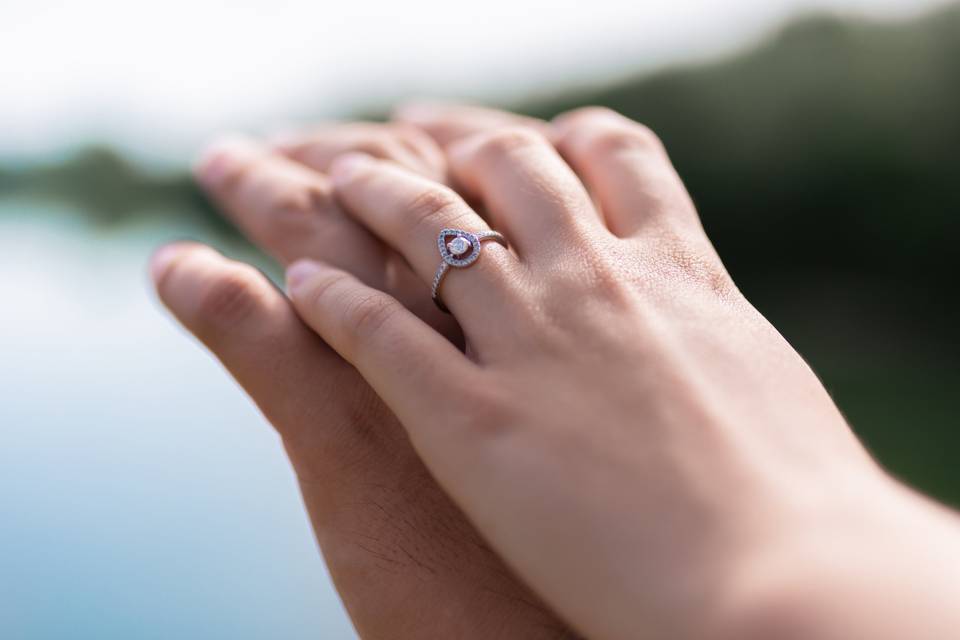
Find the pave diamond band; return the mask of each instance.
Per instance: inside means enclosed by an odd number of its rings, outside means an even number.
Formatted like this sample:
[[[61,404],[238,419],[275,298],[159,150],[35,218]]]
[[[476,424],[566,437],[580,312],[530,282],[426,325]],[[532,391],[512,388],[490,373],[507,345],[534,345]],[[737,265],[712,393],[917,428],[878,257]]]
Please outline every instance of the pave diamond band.
[[[491,231],[469,232],[457,229],[447,228],[440,231],[437,240],[437,244],[442,260],[438,267],[431,286],[431,293],[433,301],[443,312],[450,312],[439,297],[439,288],[446,274],[450,268],[465,268],[473,264],[479,259],[483,241],[490,240],[497,242],[505,247],[509,247],[505,237],[497,231]]]

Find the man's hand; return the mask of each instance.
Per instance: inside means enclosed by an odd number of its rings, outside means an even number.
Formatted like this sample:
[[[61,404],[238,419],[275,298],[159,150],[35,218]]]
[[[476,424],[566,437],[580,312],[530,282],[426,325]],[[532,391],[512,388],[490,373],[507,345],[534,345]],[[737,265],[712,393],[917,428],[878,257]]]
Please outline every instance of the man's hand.
[[[178,319],[214,353],[251,396],[279,433],[296,471],[315,532],[337,588],[360,635],[365,638],[566,638],[570,632],[516,579],[427,472],[396,419],[356,371],[301,322],[285,297],[252,267],[230,261],[204,246],[180,243],[162,248],[151,265],[160,297]],[[214,146],[197,165],[198,178],[221,208],[253,241],[285,265],[299,258],[318,258],[353,273],[366,284],[390,292],[453,343],[463,342],[457,324],[434,307],[427,288],[404,261],[339,208],[324,172],[334,157],[347,151],[363,151],[440,181],[446,173],[443,155],[432,139],[410,125],[353,124],[327,127],[268,146],[246,139],[231,139]]]

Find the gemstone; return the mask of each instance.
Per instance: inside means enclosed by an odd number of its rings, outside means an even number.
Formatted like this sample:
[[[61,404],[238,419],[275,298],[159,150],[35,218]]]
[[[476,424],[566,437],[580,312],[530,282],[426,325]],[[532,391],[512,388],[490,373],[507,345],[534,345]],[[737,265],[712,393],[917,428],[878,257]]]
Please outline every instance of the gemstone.
[[[458,256],[462,255],[468,251],[471,247],[470,243],[467,239],[458,236],[448,243],[447,247],[451,254]]]

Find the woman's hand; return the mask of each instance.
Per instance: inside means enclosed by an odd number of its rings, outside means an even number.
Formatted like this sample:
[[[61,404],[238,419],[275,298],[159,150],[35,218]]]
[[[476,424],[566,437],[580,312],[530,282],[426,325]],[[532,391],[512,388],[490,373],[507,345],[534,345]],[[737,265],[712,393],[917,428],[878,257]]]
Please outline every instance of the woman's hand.
[[[159,295],[180,321],[209,347],[256,402],[281,435],[294,466],[316,534],[335,583],[357,629],[363,638],[567,638],[570,632],[525,587],[519,584],[426,471],[395,417],[357,373],[299,320],[286,299],[259,273],[199,245],[179,244],[163,248],[154,259],[153,269]],[[327,127],[287,140],[273,149],[251,140],[227,140],[213,147],[197,166],[198,177],[216,203],[251,239],[284,264],[303,257],[318,257],[389,293],[453,342],[463,342],[455,321],[437,311],[424,284],[397,254],[339,209],[324,172],[334,155],[359,149],[439,181],[446,173],[441,150],[423,132],[405,125],[353,124]]]
[[[907,628],[854,615],[854,624],[835,614],[882,559],[888,572],[908,579],[876,599],[875,608],[911,602],[908,565],[940,560],[905,544],[903,520],[958,545],[951,519],[896,488],[866,455],[811,370],[738,291],[706,238],[691,202],[660,143],[646,128],[605,110],[588,109],[563,116],[549,127],[555,146],[531,128],[503,128],[453,143],[448,147],[451,176],[465,197],[484,206],[485,219],[447,186],[361,153],[343,156],[330,169],[337,197],[352,217],[405,257],[423,283],[431,282],[440,260],[436,236],[444,227],[478,231],[494,227],[511,240],[512,251],[488,242],[474,266],[449,271],[440,294],[464,330],[466,354],[390,295],[325,262],[299,261],[288,270],[288,289],[300,316],[362,375],[400,420],[432,473],[511,566],[566,619],[590,638],[893,637]],[[923,629],[929,633],[944,617],[924,615]],[[870,600],[859,599],[850,610],[871,611]],[[898,551],[910,555],[904,566],[896,565]]]

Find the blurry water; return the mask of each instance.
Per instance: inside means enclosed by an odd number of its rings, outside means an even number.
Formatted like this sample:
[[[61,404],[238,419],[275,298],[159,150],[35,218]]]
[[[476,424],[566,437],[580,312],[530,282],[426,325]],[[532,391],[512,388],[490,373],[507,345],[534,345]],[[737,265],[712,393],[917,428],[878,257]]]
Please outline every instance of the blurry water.
[[[334,639],[354,637],[318,554],[295,485],[276,436],[248,400],[207,353],[178,329],[149,294],[143,264],[159,236],[156,230],[101,234],[60,217],[0,204],[0,635],[6,640],[79,638]]]

